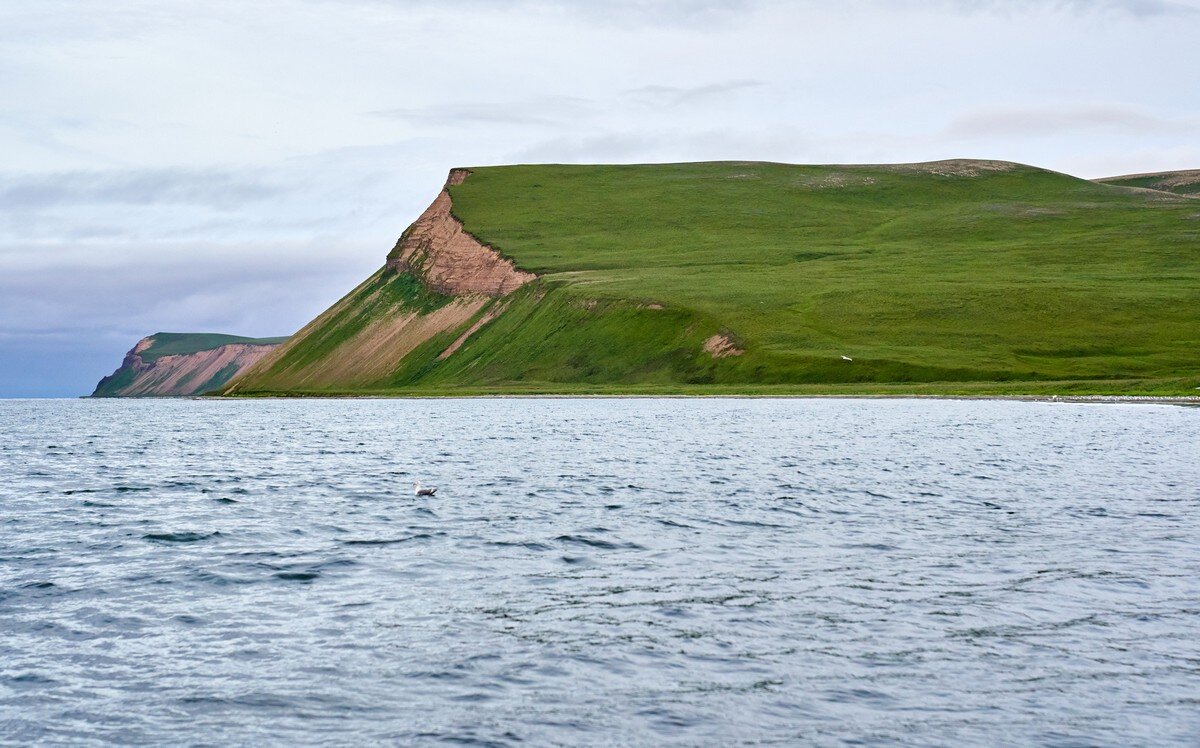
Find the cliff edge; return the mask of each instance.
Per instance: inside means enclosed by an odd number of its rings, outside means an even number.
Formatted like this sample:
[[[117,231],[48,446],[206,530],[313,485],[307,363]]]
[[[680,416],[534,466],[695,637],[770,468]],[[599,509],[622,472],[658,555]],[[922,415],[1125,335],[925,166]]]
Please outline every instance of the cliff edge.
[[[224,390],[224,394],[279,388],[306,392],[341,387],[376,387],[389,385],[402,361],[421,348],[433,345],[440,361],[450,356],[481,328],[496,318],[508,305],[504,299],[538,278],[535,274],[517,268],[514,262],[468,233],[454,212],[450,189],[463,183],[471,171],[454,168],[433,203],[403,232],[381,269],[272,353],[248,368],[244,375]]]

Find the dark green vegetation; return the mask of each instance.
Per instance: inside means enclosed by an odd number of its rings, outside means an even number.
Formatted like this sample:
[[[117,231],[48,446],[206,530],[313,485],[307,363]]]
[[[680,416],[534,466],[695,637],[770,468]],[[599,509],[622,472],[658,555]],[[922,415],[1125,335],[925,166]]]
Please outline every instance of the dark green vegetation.
[[[1200,383],[1200,200],[1101,184],[1030,167],[990,162],[946,162],[911,166],[817,167],[759,163],[717,163],[635,166],[523,166],[476,168],[463,184],[450,188],[456,214],[469,232],[541,278],[500,302],[505,310],[442,361],[438,356],[479,315],[426,340],[369,383],[306,387],[278,374],[339,356],[339,347],[394,305],[379,304],[376,285],[398,284],[411,296],[413,279],[380,273],[310,327],[310,343],[236,384],[240,394],[486,394],[507,392],[752,394],[885,393],[974,394],[1194,394]],[[703,350],[705,340],[722,333],[742,354],[716,358]]]
[[[1124,176],[1103,179],[1099,181],[1105,184],[1158,190],[1183,195],[1193,195],[1200,196],[1200,170],[1188,170]]]
[[[289,337],[253,338],[232,335],[209,333],[171,333],[159,332],[151,336],[152,345],[139,353],[145,363],[150,363],[163,356],[172,355],[184,355],[214,349],[228,344],[269,345],[279,344],[286,341]]]
[[[121,397],[121,392],[134,383],[138,373],[135,369],[123,364],[112,374],[102,378],[90,397]]]

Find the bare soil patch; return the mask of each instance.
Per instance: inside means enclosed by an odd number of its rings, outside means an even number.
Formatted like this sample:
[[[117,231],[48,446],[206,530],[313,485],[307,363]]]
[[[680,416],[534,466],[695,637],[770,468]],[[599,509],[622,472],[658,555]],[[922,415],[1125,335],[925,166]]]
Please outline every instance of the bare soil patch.
[[[703,346],[703,350],[708,353],[714,358],[723,358],[744,355],[744,350],[736,344],[732,338],[725,334],[716,334],[707,339]]]
[[[490,296],[504,296],[536,278],[534,274],[517,269],[515,264],[465,231],[463,225],[452,213],[452,199],[447,189],[443,189],[427,210],[404,232],[388,260],[388,267],[399,272],[411,272],[422,278],[430,288],[446,295],[483,294]],[[451,170],[446,187],[462,184],[469,173],[466,169]]]

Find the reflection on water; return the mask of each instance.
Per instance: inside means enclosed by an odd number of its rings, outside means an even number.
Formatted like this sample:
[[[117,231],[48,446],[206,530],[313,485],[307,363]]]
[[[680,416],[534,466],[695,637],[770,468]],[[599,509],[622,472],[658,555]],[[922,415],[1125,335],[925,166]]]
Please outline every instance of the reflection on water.
[[[1195,743],[1200,719],[1200,410],[1173,407],[919,401],[638,400],[292,401],[6,401],[0,405],[0,731],[10,741],[157,743],[419,742],[609,744],[778,742],[1130,744]],[[441,487],[432,499],[412,495],[417,480]]]

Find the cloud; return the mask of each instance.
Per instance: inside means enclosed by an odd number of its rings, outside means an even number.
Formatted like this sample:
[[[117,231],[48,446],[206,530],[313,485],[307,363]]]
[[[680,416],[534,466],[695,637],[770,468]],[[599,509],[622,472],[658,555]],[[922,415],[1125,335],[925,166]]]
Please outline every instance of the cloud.
[[[641,25],[699,27],[727,24],[732,19],[752,13],[759,6],[786,3],[790,0],[606,0],[600,3],[593,0],[457,0],[451,3],[444,0],[352,0],[351,4],[393,11],[430,10],[451,10],[468,13],[488,10],[522,14],[526,16],[542,15],[548,12],[585,18],[590,22],[629,27],[636,27]],[[344,9],[348,0],[307,0],[316,5],[334,5]],[[815,0],[801,0],[802,4]]]
[[[481,10],[504,10],[531,13],[549,10],[615,24],[645,23],[667,25],[696,26],[724,22],[772,8],[791,8],[800,11],[827,9],[832,5],[825,0],[609,0],[601,4],[591,0],[459,0],[451,4],[443,0],[358,0],[357,5],[395,10],[404,10],[453,7],[460,11]],[[924,12],[932,8],[1005,14],[1047,10],[1077,13],[1118,13],[1139,17],[1195,14],[1199,9],[1196,0],[847,0],[837,5],[844,9],[881,8]],[[344,7],[346,0],[308,0],[315,4],[337,4]]]
[[[6,210],[43,208],[72,205],[122,204],[129,205],[181,204],[220,209],[228,209],[279,195],[285,190],[242,172],[183,169],[155,169],[151,170],[105,171],[83,171],[28,175],[0,175],[0,203]]]
[[[518,125],[557,126],[596,114],[596,106],[594,100],[569,96],[543,96],[519,101],[485,103],[481,102],[445,103],[419,107],[407,107],[367,112],[370,116],[401,120],[415,124],[443,127],[479,125]]]
[[[1200,130],[1200,120],[1163,118],[1133,107],[1113,104],[1073,104],[1060,106],[1018,106],[984,109],[955,120],[946,128],[945,135],[957,138],[983,138],[1025,136],[1031,137],[1050,136],[1085,130],[1108,130],[1133,135],[1154,133],[1185,134]]]
[[[648,85],[621,91],[617,96],[587,98],[563,95],[549,95],[513,101],[439,103],[421,107],[403,107],[366,112],[367,116],[401,121],[414,126],[444,128],[466,128],[493,126],[533,127],[578,130],[582,123],[589,123],[633,106],[640,107],[667,108],[717,101],[735,93],[765,85],[761,80],[741,79],[688,86]]]
[[[443,160],[444,146],[431,146],[423,140],[368,147],[338,148],[268,164],[198,168],[98,169],[36,174],[0,172],[0,257],[13,246],[69,249],[78,242],[108,244],[116,255],[124,253],[114,242],[125,238],[133,249],[154,241],[173,243],[192,241],[215,243],[292,240],[324,236],[374,238],[383,246],[429,203],[450,167]]]
[[[799,162],[825,155],[827,147],[831,141],[793,127],[785,126],[753,129],[721,128],[687,131],[643,128],[617,132],[598,132],[544,139],[530,145],[513,156],[517,162],[593,163],[650,163],[710,160],[765,160]]]
[[[1034,12],[1064,12],[1076,15],[1121,15],[1144,18],[1179,16],[1194,16],[1200,13],[1200,4],[1193,0],[943,0],[931,3],[927,0],[859,0],[856,4],[860,6],[881,6],[926,12],[932,6],[961,12],[1011,16]]]
[[[1200,12],[1200,8],[1192,3],[1169,0],[1060,0],[1061,4],[1076,12],[1084,12],[1097,10],[1123,13],[1137,17],[1171,16],[1178,15],[1194,15]]]
[[[657,106],[677,106],[721,98],[736,92],[766,85],[762,80],[742,79],[684,87],[657,85],[649,85],[623,91],[623,95],[639,103]]]
[[[378,251],[368,260],[331,265],[313,244],[280,244],[233,247],[186,245],[159,245],[145,248],[140,264],[115,258],[110,262],[83,262],[73,273],[57,267],[7,267],[0,275],[0,342],[88,340],[112,335],[115,356],[145,334],[159,330],[226,332],[265,336],[291,333],[318,314],[380,264]],[[346,256],[362,255],[361,248],[350,245],[341,249]]]

